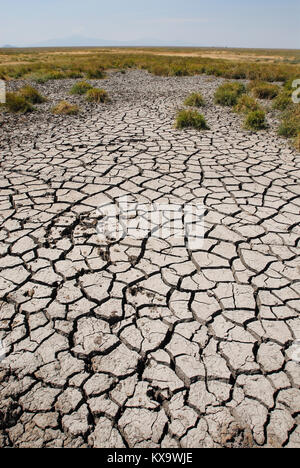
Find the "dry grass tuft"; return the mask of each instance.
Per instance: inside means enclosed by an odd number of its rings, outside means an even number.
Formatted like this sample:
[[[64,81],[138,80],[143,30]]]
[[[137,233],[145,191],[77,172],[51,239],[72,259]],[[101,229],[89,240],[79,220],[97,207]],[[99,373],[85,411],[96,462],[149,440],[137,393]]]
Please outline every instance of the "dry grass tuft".
[[[273,99],[279,94],[280,90],[279,86],[273,84],[255,81],[249,84],[249,88],[252,92],[255,97],[259,99],[269,99],[269,100]]]
[[[266,119],[266,115],[264,111],[262,110],[255,110],[257,111],[252,111],[248,113],[245,121],[244,127],[245,125],[245,129],[255,131],[262,130],[267,128]]]
[[[81,81],[76,83],[75,83],[71,89],[70,92],[71,95],[83,95],[87,93],[91,88],[92,90],[92,85],[85,81]]]
[[[231,106],[231,107],[236,105],[239,97],[246,92],[245,86],[241,83],[235,82],[227,82],[229,83],[225,83],[218,88],[215,94],[215,103],[218,104],[225,106]]]
[[[6,96],[6,100],[5,107],[9,112],[25,114],[31,112],[35,110],[31,103],[22,96],[17,93],[7,93]]]
[[[51,112],[54,114],[59,115],[75,115],[79,113],[79,109],[77,105],[73,105],[69,103],[66,101],[60,101],[56,106],[52,108]]]
[[[203,115],[199,113],[195,110],[187,110],[183,109],[178,112],[176,119],[175,128],[180,129],[189,128],[193,128],[199,130],[208,130],[209,128]]]
[[[205,102],[203,96],[199,93],[193,93],[189,96],[188,96],[184,103],[186,106],[195,107],[201,107],[205,106]]]
[[[108,94],[105,90],[97,88],[93,88],[86,92],[86,100],[89,102],[101,103],[105,103],[110,102],[110,99]]]
[[[43,103],[47,101],[47,99],[39,93],[36,89],[31,86],[28,85],[23,87],[18,91],[19,95],[26,99],[29,102],[33,104],[38,104]]]
[[[254,111],[261,110],[261,109],[257,101],[249,95],[243,94],[244,95],[240,96],[234,109],[235,112],[243,114],[247,114],[250,112]]]

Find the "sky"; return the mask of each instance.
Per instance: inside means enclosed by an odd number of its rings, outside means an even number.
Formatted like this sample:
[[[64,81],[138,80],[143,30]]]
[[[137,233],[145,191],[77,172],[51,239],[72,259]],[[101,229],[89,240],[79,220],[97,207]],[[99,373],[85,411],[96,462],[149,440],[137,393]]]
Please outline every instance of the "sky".
[[[37,44],[52,39],[75,36],[116,41],[130,41],[144,39],[164,41],[170,44],[227,47],[300,48],[300,4],[299,0],[151,0],[4,0],[0,0],[0,45],[9,44],[21,46]]]

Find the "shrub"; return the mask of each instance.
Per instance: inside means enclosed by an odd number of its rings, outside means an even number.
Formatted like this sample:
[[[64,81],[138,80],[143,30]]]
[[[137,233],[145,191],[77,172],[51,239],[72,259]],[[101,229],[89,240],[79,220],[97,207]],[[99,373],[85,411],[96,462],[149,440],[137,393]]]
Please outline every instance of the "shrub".
[[[105,90],[97,88],[93,88],[86,92],[86,100],[90,102],[103,103],[109,102],[111,100],[110,99],[107,92]]]
[[[236,105],[234,109],[235,112],[240,113],[247,114],[252,111],[261,110],[260,106],[259,105],[255,99],[248,95],[244,94],[243,95],[239,97]]]
[[[83,78],[83,73],[74,71],[69,71],[65,72],[65,77],[67,78],[74,79]]]
[[[273,99],[279,94],[280,90],[280,88],[276,85],[268,83],[260,82],[252,82],[254,83],[250,83],[249,87],[254,95],[256,97],[260,99]]]
[[[200,130],[204,130],[209,129],[209,128],[203,115],[202,115],[195,110],[180,110],[177,115],[175,127],[178,129],[189,128],[194,128]]]
[[[50,80],[50,78],[45,74],[46,75],[42,74],[35,73],[33,74],[26,75],[26,78],[29,80],[33,81],[38,84],[43,84]]]
[[[278,131],[279,135],[289,138],[293,138],[297,137],[298,133],[300,133],[300,104],[296,105],[293,105],[283,113],[282,118],[282,120]]]
[[[19,95],[26,99],[29,102],[33,104],[38,104],[42,103],[46,101],[46,98],[39,93],[36,89],[28,85],[23,87],[18,91]]]
[[[201,94],[199,93],[193,93],[185,100],[184,104],[187,106],[196,107],[203,107],[205,104],[204,100]]]
[[[47,75],[48,79],[51,80],[58,80],[66,78],[66,74],[64,72],[55,70],[54,71],[50,71]]]
[[[60,101],[56,106],[52,108],[51,112],[54,114],[61,115],[74,115],[78,114],[79,110],[78,106],[77,105],[73,105],[69,103],[66,101]]]
[[[215,94],[215,103],[218,104],[225,106],[233,106],[237,104],[238,99],[241,95],[245,93],[245,87],[243,84],[235,82],[229,82],[220,86],[217,90]]]
[[[92,87],[88,82],[84,81],[80,81],[80,82],[74,84],[70,91],[70,94],[83,95],[87,93]]]
[[[293,89],[293,84],[295,79],[296,81],[297,77],[293,77],[295,78],[292,78],[288,80],[284,83],[284,88],[285,90],[293,92],[295,89],[294,87]]]
[[[255,131],[264,129],[267,127],[265,119],[266,116],[264,111],[262,110],[255,110],[257,111],[252,111],[248,113],[245,121],[245,128],[248,130],[253,130]]]
[[[292,92],[286,89],[285,89],[280,92],[280,94],[274,99],[273,104],[273,108],[277,110],[283,111],[287,109],[288,107],[292,105]]]
[[[5,106],[8,111],[15,113],[20,113],[24,114],[35,110],[31,103],[27,101],[24,97],[16,93],[7,93],[6,96],[6,101]]]
[[[88,79],[101,79],[105,78],[105,74],[103,68],[94,68],[96,69],[91,69],[87,70],[86,74]]]
[[[59,71],[51,71],[45,72],[41,71],[40,71],[36,73],[25,74],[26,78],[31,80],[39,84],[43,84],[51,80],[56,80],[65,78],[69,77],[68,75],[63,73]]]
[[[166,65],[162,65],[156,64],[158,65],[153,65],[153,66],[149,68],[150,73],[151,73],[157,76],[169,76],[170,72],[170,70],[168,66]]]
[[[170,68],[169,72],[170,76],[189,76],[190,74],[190,73],[188,69],[185,65],[174,65]]]

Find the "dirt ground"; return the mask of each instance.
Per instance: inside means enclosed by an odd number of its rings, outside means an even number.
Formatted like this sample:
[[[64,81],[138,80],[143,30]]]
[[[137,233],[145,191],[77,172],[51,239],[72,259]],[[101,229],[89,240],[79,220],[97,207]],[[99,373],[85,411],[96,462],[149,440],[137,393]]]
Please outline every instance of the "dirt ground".
[[[300,155],[275,133],[278,116],[274,110],[267,114],[269,129],[256,133],[244,131],[240,116],[213,103],[214,92],[223,79],[201,76],[163,78],[139,70],[112,74],[93,85],[107,89],[113,101],[104,105],[89,104],[81,97],[68,95],[74,80],[51,81],[37,87],[49,99],[33,114],[22,116],[0,113],[0,345],[0,447],[111,447],[191,448],[206,447],[300,447],[300,307],[299,243],[300,239]],[[211,129],[201,132],[194,130],[179,131],[174,128],[175,115],[187,94],[199,90],[207,102],[202,111]],[[68,117],[50,115],[51,106],[64,98],[81,107],[80,115]],[[24,82],[9,82],[9,89],[19,88]],[[148,223],[147,213],[162,212]]]

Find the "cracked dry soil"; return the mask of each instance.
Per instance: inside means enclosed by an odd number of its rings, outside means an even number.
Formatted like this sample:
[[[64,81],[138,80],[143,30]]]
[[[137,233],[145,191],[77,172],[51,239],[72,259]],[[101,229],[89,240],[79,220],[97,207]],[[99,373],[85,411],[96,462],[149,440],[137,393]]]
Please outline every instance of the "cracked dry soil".
[[[300,365],[295,358],[295,341],[300,339],[299,286],[300,157],[275,132],[276,115],[269,114],[270,130],[254,134],[242,130],[240,117],[223,108],[213,105],[213,93],[223,79],[202,77],[158,78],[141,71],[131,71],[123,75],[115,73],[96,84],[110,91],[112,103],[101,106],[87,104],[80,98],[67,96],[73,80],[52,82],[38,87],[52,101],[39,106],[40,111],[27,117],[6,116],[1,131],[0,213],[1,217],[0,271],[0,336],[3,354],[0,360],[0,447],[184,447],[300,447]],[[140,203],[196,203],[205,207],[203,245],[197,250],[188,250],[185,239],[129,238],[101,245],[97,236],[98,206],[126,194]],[[200,90],[208,102],[204,112],[211,129],[205,132],[175,130],[173,125],[176,108],[188,93]],[[81,104],[82,112],[78,117],[58,117],[48,114],[53,103],[64,98]]]

